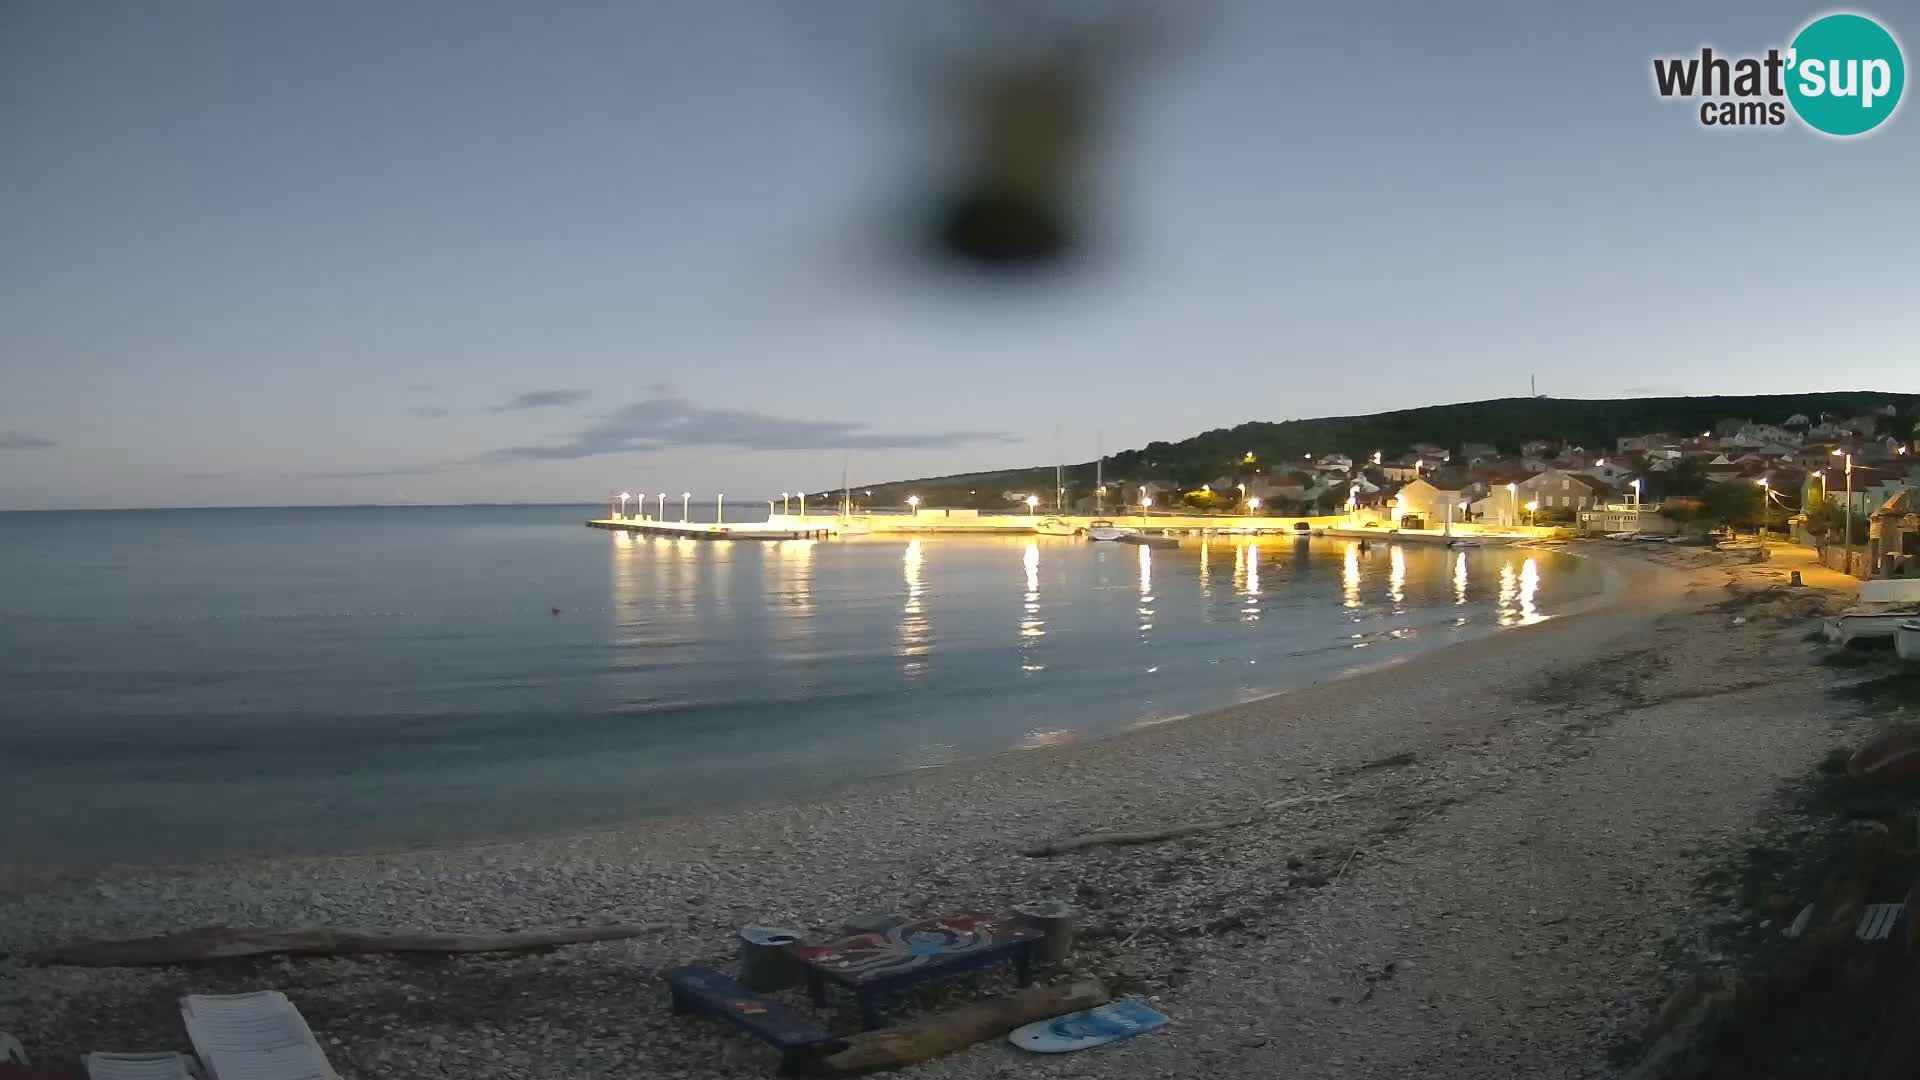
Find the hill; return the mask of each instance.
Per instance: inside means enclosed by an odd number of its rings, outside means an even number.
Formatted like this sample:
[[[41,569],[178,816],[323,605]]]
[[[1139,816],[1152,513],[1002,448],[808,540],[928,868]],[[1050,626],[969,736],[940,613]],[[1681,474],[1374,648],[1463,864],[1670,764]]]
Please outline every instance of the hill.
[[[1537,439],[1611,451],[1619,437],[1652,432],[1699,433],[1730,417],[1777,424],[1792,415],[1852,417],[1893,404],[1899,414],[1885,428],[1905,436],[1920,417],[1920,395],[1862,391],[1799,394],[1608,399],[1510,398],[1431,406],[1364,415],[1249,423],[1204,432],[1176,443],[1159,441],[1108,456],[1103,476],[1137,482],[1160,479],[1190,487],[1235,469],[1249,452],[1268,466],[1338,452],[1360,460],[1379,450],[1390,458],[1423,441],[1458,451],[1466,442],[1491,443],[1507,454],[1517,454],[1520,444]],[[892,506],[917,493],[927,505],[1003,508],[1002,491],[1032,491],[1051,501],[1054,465],[1045,464],[1023,469],[948,475],[865,485],[874,506]],[[1093,487],[1095,464],[1081,461],[1065,469],[1069,497],[1086,494]]]

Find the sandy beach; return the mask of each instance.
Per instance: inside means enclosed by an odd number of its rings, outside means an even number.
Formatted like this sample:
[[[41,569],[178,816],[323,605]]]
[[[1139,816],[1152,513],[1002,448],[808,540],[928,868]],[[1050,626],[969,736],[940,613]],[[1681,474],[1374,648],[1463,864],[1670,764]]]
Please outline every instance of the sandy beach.
[[[14,881],[0,911],[0,1021],[45,1061],[96,1049],[186,1049],[173,1002],[180,994],[279,987],[299,1004],[345,1077],[738,1077],[770,1075],[774,1053],[718,1025],[670,1016],[658,972],[685,961],[726,962],[741,924],[781,924],[822,940],[853,915],[997,908],[1048,896],[1077,906],[1083,942],[1066,973],[1099,976],[1115,994],[1148,994],[1174,1021],[1163,1033],[1092,1053],[1038,1059],[995,1042],[910,1070],[922,1076],[1607,1077],[1664,989],[1666,945],[1705,916],[1699,879],[1713,851],[1738,842],[1787,781],[1867,722],[1836,704],[1803,636],[1810,623],[1773,607],[1734,626],[1729,596],[1784,580],[1789,562],[1745,565],[1702,551],[1593,545],[1577,549],[1616,568],[1622,587],[1588,610],[1343,679],[1103,741],[1011,755],[809,799],[499,845],[104,873],[70,881]],[[17,954],[66,940],[159,933],[205,925],[319,925],[489,930],[611,921],[655,927],[640,939],[539,953],[446,960],[275,960],[193,968],[88,970],[20,965]],[[1077,834],[1221,819],[1248,823],[1162,843],[1029,858],[1021,850]],[[923,994],[922,1006],[1004,988],[985,978]]]

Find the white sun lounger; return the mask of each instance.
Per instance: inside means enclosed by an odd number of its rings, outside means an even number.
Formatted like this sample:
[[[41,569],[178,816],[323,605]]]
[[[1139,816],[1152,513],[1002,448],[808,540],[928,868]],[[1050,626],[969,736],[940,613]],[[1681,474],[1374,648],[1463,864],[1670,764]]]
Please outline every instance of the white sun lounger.
[[[155,1053],[133,1054],[93,1052],[84,1056],[84,1063],[89,1080],[194,1080],[195,1075],[191,1068],[192,1058],[187,1055],[176,1053]]]
[[[275,990],[233,995],[191,995],[182,999],[181,1013],[195,1050],[213,1080],[339,1080],[300,1013],[284,995]]]

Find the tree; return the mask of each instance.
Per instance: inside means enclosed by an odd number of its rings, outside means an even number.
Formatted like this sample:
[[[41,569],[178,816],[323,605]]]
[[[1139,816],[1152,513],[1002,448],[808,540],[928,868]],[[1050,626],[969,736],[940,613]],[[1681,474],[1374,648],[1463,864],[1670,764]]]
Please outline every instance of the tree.
[[[1756,485],[1735,480],[1708,486],[1701,499],[1701,519],[1713,525],[1724,525],[1739,529],[1751,529],[1756,527],[1760,520],[1763,491]]]

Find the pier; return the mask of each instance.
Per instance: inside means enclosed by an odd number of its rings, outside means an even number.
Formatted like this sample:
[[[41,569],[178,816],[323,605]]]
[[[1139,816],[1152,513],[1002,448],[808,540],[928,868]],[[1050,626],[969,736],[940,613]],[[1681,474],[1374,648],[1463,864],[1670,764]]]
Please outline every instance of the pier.
[[[832,538],[842,531],[840,518],[817,515],[796,518],[782,515],[761,522],[717,523],[682,521],[668,522],[639,517],[613,517],[586,521],[587,527],[631,533],[706,540],[735,540],[772,541]]]
[[[635,534],[706,540],[776,541],[894,535],[1033,535],[1064,528],[1083,536],[1095,521],[1123,530],[1145,534],[1197,538],[1208,535],[1269,537],[1305,537],[1311,535],[1379,541],[1441,543],[1460,538],[1495,544],[1556,535],[1556,529],[1455,523],[1450,532],[1438,530],[1398,530],[1383,522],[1367,528],[1366,519],[1345,516],[1287,517],[1175,514],[1070,515],[988,514],[958,510],[922,509],[912,513],[773,515],[761,521],[728,522],[664,521],[641,515],[614,515],[586,522],[589,527]]]

